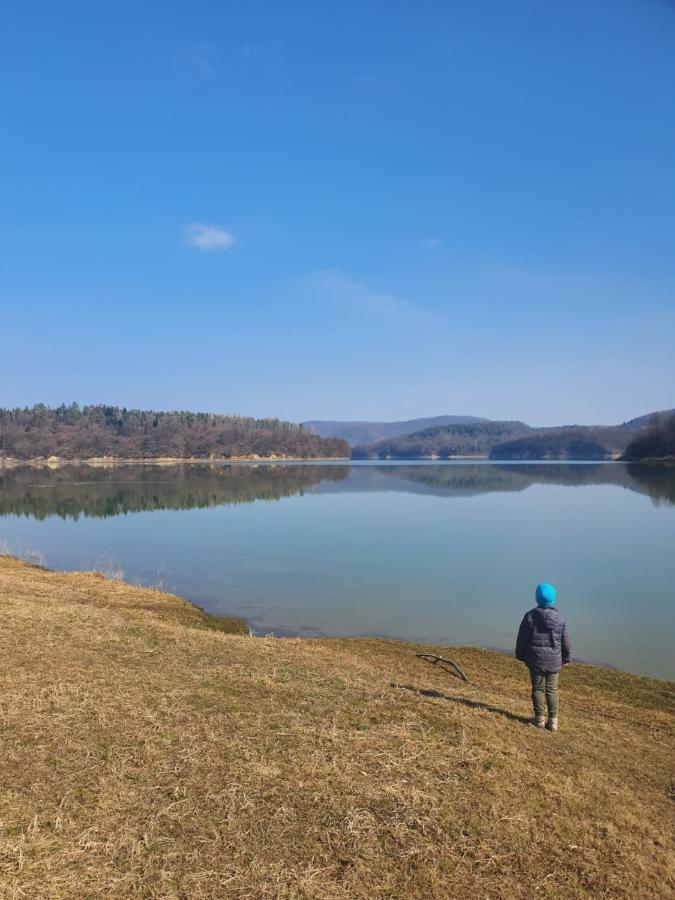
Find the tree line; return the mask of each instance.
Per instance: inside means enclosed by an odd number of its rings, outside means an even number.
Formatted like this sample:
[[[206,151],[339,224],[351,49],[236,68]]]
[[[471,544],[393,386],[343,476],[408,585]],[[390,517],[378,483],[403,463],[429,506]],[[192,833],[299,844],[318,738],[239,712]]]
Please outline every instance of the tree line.
[[[163,412],[104,405],[80,406],[74,403],[53,408],[41,403],[29,408],[0,409],[0,456],[24,460],[54,456],[65,459],[86,459],[98,457],[111,457],[125,459],[143,459],[161,457],[181,458],[284,457],[315,458],[350,457],[348,442],[338,438],[322,438],[306,430],[300,425],[273,418],[257,419],[249,417],[182,411]]]
[[[431,457],[446,458],[454,456],[486,455],[493,446],[503,441],[531,433],[532,429],[524,423],[517,421],[477,421],[477,422],[435,426],[415,432],[381,440],[370,445],[360,446],[352,448],[352,457],[358,459],[418,458]]]
[[[622,458],[629,460],[662,459],[675,458],[675,412],[659,414],[653,416],[648,426],[629,443]]]

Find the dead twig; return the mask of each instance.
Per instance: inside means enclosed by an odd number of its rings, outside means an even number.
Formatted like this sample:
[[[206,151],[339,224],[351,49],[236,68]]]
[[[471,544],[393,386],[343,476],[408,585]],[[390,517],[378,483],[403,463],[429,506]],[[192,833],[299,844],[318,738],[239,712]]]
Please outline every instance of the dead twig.
[[[431,662],[435,665],[441,662],[449,664],[455,671],[444,669],[453,675],[454,675],[467,683],[471,683],[471,681],[458,664],[457,664],[452,660],[435,654],[421,653],[416,654],[418,658],[425,659]]]

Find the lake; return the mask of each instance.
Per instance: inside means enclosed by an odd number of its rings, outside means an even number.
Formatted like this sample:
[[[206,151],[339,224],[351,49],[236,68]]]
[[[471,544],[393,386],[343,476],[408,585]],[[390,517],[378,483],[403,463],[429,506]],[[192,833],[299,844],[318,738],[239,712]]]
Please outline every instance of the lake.
[[[367,463],[239,464],[206,466],[31,469],[0,470],[0,543],[13,552],[38,551],[48,568],[100,570],[178,593],[214,613],[244,616],[257,634],[383,636],[442,644],[467,644],[512,651],[520,618],[532,606],[535,584],[543,579],[557,586],[560,607],[569,621],[575,658],[660,677],[675,679],[675,656],[672,651],[675,616],[675,468],[621,463]]]

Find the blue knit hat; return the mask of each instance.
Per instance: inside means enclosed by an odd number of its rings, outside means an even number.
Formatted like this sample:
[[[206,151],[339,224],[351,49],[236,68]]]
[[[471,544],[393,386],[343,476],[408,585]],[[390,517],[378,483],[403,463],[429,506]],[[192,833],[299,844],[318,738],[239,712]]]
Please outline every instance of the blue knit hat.
[[[556,597],[556,589],[551,585],[547,583],[540,583],[536,589],[536,600],[538,605],[543,608],[550,608],[555,605]]]

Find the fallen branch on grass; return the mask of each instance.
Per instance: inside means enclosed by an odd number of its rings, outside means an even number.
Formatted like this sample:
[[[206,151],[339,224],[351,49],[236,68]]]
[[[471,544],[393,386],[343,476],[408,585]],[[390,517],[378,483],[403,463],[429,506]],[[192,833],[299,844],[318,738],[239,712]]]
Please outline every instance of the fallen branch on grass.
[[[442,666],[441,668],[453,675],[460,678],[467,683],[471,683],[471,681],[460,667],[452,660],[439,655],[423,653],[416,654],[418,658],[425,659],[431,662],[435,665],[440,662],[449,664],[455,671],[449,670]]]

